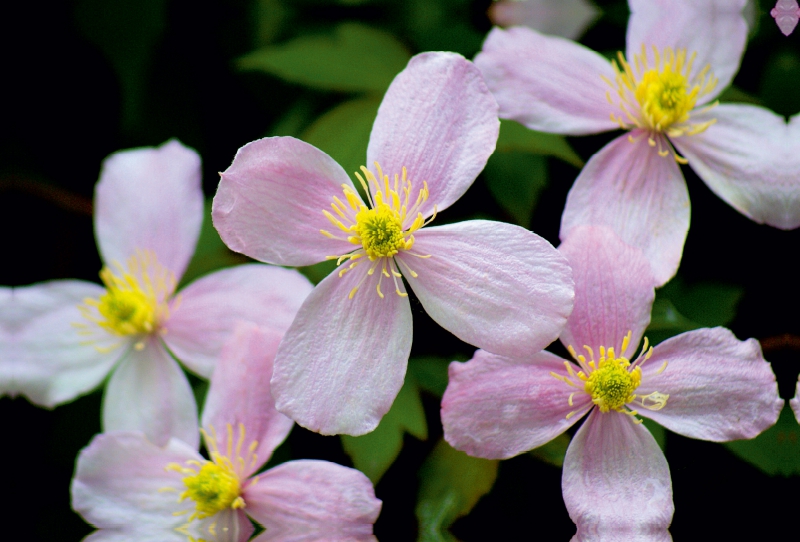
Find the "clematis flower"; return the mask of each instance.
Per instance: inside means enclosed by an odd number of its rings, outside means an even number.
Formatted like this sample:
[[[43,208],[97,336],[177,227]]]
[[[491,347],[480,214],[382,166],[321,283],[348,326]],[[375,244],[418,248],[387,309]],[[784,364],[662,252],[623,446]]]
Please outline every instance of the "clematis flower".
[[[155,446],[141,432],[114,432],[98,435],[79,455],[71,490],[73,508],[99,529],[85,540],[89,541],[173,541],[201,540],[227,542],[246,542],[254,532],[249,515],[266,529],[256,540],[260,542],[323,541],[376,541],[371,530],[381,508],[370,481],[359,471],[326,461],[300,460],[287,462],[261,473],[256,474],[290,432],[293,422],[275,410],[269,386],[273,360],[282,334],[241,322],[235,329],[212,376],[203,416],[203,433],[209,460],[197,453],[197,447],[173,437],[164,447]]]
[[[534,130],[570,135],[592,134],[621,128],[628,132],[612,141],[589,160],[569,192],[559,233],[563,242],[573,228],[583,225],[602,225],[612,228],[625,242],[642,249],[650,262],[658,285],[664,284],[678,269],[690,219],[690,207],[686,185],[678,164],[688,163],[713,192],[751,220],[784,229],[800,227],[800,185],[797,181],[800,116],[787,126],[783,118],[762,107],[740,104],[718,104],[715,100],[737,72],[746,41],[747,27],[741,13],[745,0],[628,0],[632,13],[628,23],[626,52],[611,61],[579,44],[521,27],[492,30],[475,60],[500,106],[500,117],[515,120]]]
[[[571,262],[575,279],[575,308],[560,339],[574,359],[568,362],[545,350],[521,356],[503,356],[479,350],[468,363],[453,362],[449,369],[449,383],[441,402],[445,439],[456,448],[476,457],[504,459],[543,445],[585,417],[568,447],[563,468],[562,486],[565,505],[578,530],[574,540],[671,540],[667,530],[673,514],[670,473],[664,455],[638,417],[648,417],[674,432],[693,438],[715,441],[753,438],[776,422],[783,403],[779,397],[775,378],[755,339],[740,341],[725,328],[701,329],[678,335],[651,349],[645,339],[640,356],[632,356],[649,321],[654,294],[652,274],[641,251],[622,242],[612,231],[602,227],[577,227],[559,249]]]
[[[778,27],[785,36],[790,35],[793,31],[800,19],[800,8],[796,0],[778,0],[774,8],[770,11],[770,15],[774,18]]]
[[[493,24],[500,26],[510,26],[523,25],[546,34],[561,36],[572,39],[576,39],[585,32],[600,15],[600,11],[594,4],[587,0],[503,0],[494,2],[490,7],[488,14]]]
[[[117,152],[105,160],[95,194],[95,228],[99,250],[105,265],[100,273],[103,286],[78,280],[60,280],[14,289],[14,300],[17,310],[29,315],[14,337],[21,368],[18,391],[37,404],[52,407],[93,389],[111,373],[104,395],[102,419],[104,430],[141,430],[158,446],[174,435],[193,445],[197,442],[197,409],[190,385],[173,356],[202,377],[210,376],[224,341],[240,318],[284,332],[311,287],[307,280],[294,271],[253,264],[239,266],[204,276],[176,294],[176,285],[192,256],[203,218],[203,198],[200,181],[200,160],[196,153],[173,140],[160,147]]]
[[[212,208],[214,224],[229,248],[265,262],[294,266],[307,265],[327,259],[336,260],[339,268],[317,285],[302,306],[278,350],[272,382],[277,408],[301,425],[324,434],[363,434],[373,430],[391,405],[403,383],[412,340],[411,313],[404,278],[434,321],[466,342],[508,355],[541,348],[558,335],[571,309],[572,289],[570,270],[564,259],[547,241],[518,226],[479,219],[436,227],[425,227],[468,189],[494,149],[499,129],[496,104],[473,64],[454,53],[426,53],[415,56],[391,84],[378,111],[367,151],[368,167],[356,174],[368,197],[365,203],[342,168],[327,155],[312,146],[289,137],[264,138],[242,147],[222,177]]]

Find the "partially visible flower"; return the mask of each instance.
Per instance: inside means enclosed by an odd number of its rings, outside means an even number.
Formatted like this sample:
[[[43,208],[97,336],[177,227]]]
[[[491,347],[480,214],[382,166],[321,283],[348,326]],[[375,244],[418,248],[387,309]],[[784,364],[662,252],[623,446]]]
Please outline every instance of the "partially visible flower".
[[[99,529],[89,540],[161,541],[212,540],[223,542],[244,542],[254,533],[248,515],[266,529],[256,540],[265,542],[316,541],[375,541],[372,531],[382,503],[375,498],[372,483],[359,471],[326,461],[302,460],[286,462],[265,472],[257,473],[292,429],[293,422],[275,410],[269,384],[274,356],[282,335],[258,329],[255,325],[239,324],[227,344],[212,377],[203,416],[203,433],[209,459],[203,457],[189,444],[173,437],[164,448],[155,445],[139,432],[115,432],[98,435],[79,455],[71,490],[73,508]]]
[[[770,15],[775,19],[777,25],[782,33],[787,36],[791,34],[800,19],[800,7],[797,0],[778,0],[774,8],[770,11]]]
[[[546,34],[561,36],[571,39],[577,39],[600,17],[600,11],[590,0],[502,0],[493,3],[489,9],[489,17],[494,24],[500,26],[526,26]]]
[[[435,321],[464,341],[503,354],[512,355],[542,348],[558,336],[570,311],[573,296],[570,270],[564,258],[544,239],[518,226],[481,219],[427,228],[438,212],[450,206],[469,188],[495,148],[499,128],[497,106],[475,66],[456,53],[417,54],[391,84],[378,111],[367,151],[368,167],[357,174],[368,200],[364,201],[342,168],[320,150],[290,137],[265,138],[243,146],[222,176],[212,209],[214,224],[228,247],[264,262],[292,266],[307,265],[327,259],[337,261],[338,269],[318,284],[300,309],[278,350],[272,382],[277,408],[303,426],[324,434],[363,434],[373,430],[390,407],[403,382],[412,341],[411,310],[404,281],[409,284],[424,308]]]
[[[568,362],[544,350],[523,356],[505,357],[479,350],[470,362],[450,364],[448,386],[442,399],[442,418],[446,440],[454,447],[477,457],[505,459],[545,444],[587,415],[566,452],[562,482],[564,502],[579,531],[575,540],[637,540],[671,540],[667,532],[673,513],[671,479],[664,455],[639,418],[646,417],[683,436],[713,441],[753,438],[775,423],[784,402],[779,398],[775,377],[754,339],[740,341],[726,328],[701,329],[681,334],[651,348],[645,339],[640,356],[632,356],[649,321],[654,294],[652,275],[641,251],[622,242],[612,231],[601,227],[577,227],[559,248],[573,266],[576,288],[575,308],[560,339],[574,359]]]
[[[19,386],[17,382],[19,377],[18,373],[21,368],[19,363],[15,339],[17,327],[27,318],[16,310],[16,306],[13,302],[13,289],[9,287],[0,287],[0,397],[7,394],[13,396],[17,394]]]
[[[17,390],[36,404],[52,407],[93,389],[111,373],[103,399],[103,430],[140,430],[161,446],[173,435],[191,444],[198,442],[197,409],[190,385],[173,356],[199,375],[209,377],[223,345],[237,320],[245,319],[284,332],[312,285],[295,271],[254,264],[239,266],[204,276],[176,294],[175,289],[192,256],[203,218],[203,201],[199,155],[174,140],[159,147],[116,152],[105,160],[95,195],[95,230],[100,253],[105,265],[100,274],[104,286],[78,280],[60,280],[14,289],[15,309],[28,315],[15,336],[17,356],[24,369]]]

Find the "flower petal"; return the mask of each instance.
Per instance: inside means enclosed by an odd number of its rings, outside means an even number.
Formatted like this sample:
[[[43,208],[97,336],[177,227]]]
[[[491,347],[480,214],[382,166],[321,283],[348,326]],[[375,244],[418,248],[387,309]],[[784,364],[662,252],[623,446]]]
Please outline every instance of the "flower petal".
[[[683,247],[689,226],[690,206],[684,178],[676,162],[670,157],[659,156],[655,148],[650,147],[645,133],[639,130],[632,132],[633,143],[625,136],[615,139],[592,157],[579,175],[569,193],[562,217],[560,235],[564,241],[572,228],[581,225],[608,226],[627,243],[641,249],[650,262],[658,286],[663,285],[675,274],[680,263]],[[669,145],[665,140],[657,144]]]
[[[325,434],[340,434],[361,435],[373,430],[390,407],[403,383],[412,340],[412,318],[408,300],[389,291],[381,299],[373,287],[381,271],[367,278],[352,299],[347,296],[367,274],[366,263],[339,277],[338,270],[318,284],[305,301],[279,347],[271,383],[277,409],[308,429]]]
[[[700,134],[674,139],[674,144],[687,159],[700,178],[722,199],[741,213],[755,221],[783,229],[793,229],[800,226],[800,180],[797,173],[800,168],[800,116],[795,116],[788,128],[782,117],[764,108],[741,104],[722,104],[706,112],[692,117],[699,122],[716,118],[716,123]]]
[[[653,280],[649,266],[641,251],[622,242],[610,229],[603,227],[579,227],[573,229],[559,248],[560,252],[567,257],[573,270],[575,285],[575,306],[560,340],[567,346],[572,346],[577,350],[586,345],[592,348],[613,346],[617,352],[630,357],[640,340],[649,322],[654,296]],[[630,331],[632,335],[628,352],[621,352],[622,338]]]
[[[194,396],[185,375],[176,362],[172,359],[158,340],[153,338],[144,343],[142,350],[132,349],[113,373],[107,385],[103,399],[102,423],[104,431],[142,431],[156,445],[163,445],[173,436],[196,448],[199,444],[197,410]]]
[[[667,340],[655,347],[651,358],[642,368],[642,383],[636,392],[639,396],[657,392],[670,395],[665,407],[657,412],[639,408],[640,415],[650,418],[674,432],[693,438],[715,441],[724,441],[753,438],[776,423],[784,402],[779,396],[775,377],[769,363],[764,360],[759,343],[754,339],[740,341],[727,329],[719,327],[687,332]],[[668,362],[662,373],[658,374],[664,362]]]
[[[395,257],[401,264],[400,269],[427,312],[437,323],[464,341],[500,355],[523,358],[542,349],[558,337],[572,308],[573,288],[570,269],[565,260],[546,240],[521,227],[504,223],[481,220],[474,220],[442,226],[426,228],[417,232],[413,253],[432,256],[428,258],[417,258],[402,252]],[[417,276],[408,272],[409,267]]]
[[[197,280],[181,291],[177,300],[173,302],[173,312],[166,326],[164,341],[177,358],[192,370],[207,378],[211,375],[224,343],[231,334],[236,323],[241,320],[253,322],[262,327],[283,334],[292,322],[301,304],[313,287],[308,280],[296,271],[258,264],[238,266],[218,271]]]
[[[342,197],[342,185],[353,186],[345,171],[328,155],[305,142],[289,137],[272,137],[253,141],[239,149],[230,167],[223,173],[212,206],[213,223],[226,245],[235,251],[267,263],[292,266],[310,265],[324,260],[326,256],[343,254],[353,250],[353,244],[328,238],[320,233],[320,229],[338,232],[321,211],[330,209],[334,196]]]
[[[171,140],[156,148],[143,148],[123,151],[112,154],[104,161],[99,181],[95,191],[95,229],[98,247],[104,262],[108,264],[115,261],[123,263],[139,249],[148,249],[154,251],[159,262],[173,272],[177,280],[181,277],[195,249],[203,218],[203,197],[202,193],[200,159],[196,152],[184,146],[176,140]]]
[[[483,169],[495,146],[499,132],[496,103],[477,68],[459,54],[446,52],[429,52],[416,55],[392,82],[380,106],[371,134],[367,152],[367,167],[372,168],[375,161],[379,162],[384,172],[392,178],[406,167],[410,180],[421,189],[423,181],[427,181],[431,197],[419,208],[424,216],[431,216],[435,207],[440,211],[448,207],[464,193]]]
[[[16,373],[27,370],[26,364],[21,362],[15,335],[19,333],[18,329],[31,318],[27,311],[17,307],[18,303],[15,300],[14,289],[6,287],[0,287],[0,397],[7,394],[13,397],[19,392]]]
[[[212,426],[218,436],[217,447],[221,450],[226,449],[228,440],[227,426],[237,439],[239,423],[245,428],[245,439],[242,449],[247,450],[253,440],[258,443],[254,451],[259,461],[248,463],[244,476],[249,476],[269,459],[275,448],[287,437],[294,423],[275,409],[270,387],[274,359],[282,334],[275,331],[262,329],[252,323],[240,322],[235,328],[223,350],[221,358],[211,378],[202,418],[202,426],[208,430]]]
[[[569,405],[571,392],[577,391],[552,376],[551,372],[566,374],[564,360],[544,350],[523,359],[508,359],[479,349],[468,363],[451,362],[449,369],[449,382],[442,400],[441,414],[445,438],[453,447],[473,456],[494,459],[505,459],[545,444],[569,428],[593,406],[589,394],[575,394],[573,404]]]
[[[511,26],[524,25],[543,33],[560,36],[571,39],[577,39],[602,13],[591,3],[586,0],[560,0],[556,2],[549,0],[533,0],[519,1],[506,0],[493,3],[489,9],[489,17],[496,26]]]
[[[617,108],[610,105],[606,96],[611,87],[602,77],[614,82],[615,75],[610,62],[599,54],[577,43],[559,37],[543,35],[524,27],[514,27],[506,30],[495,28],[490,31],[480,53],[475,57],[475,63],[483,74],[500,107],[499,117],[517,121],[534,130],[569,135],[583,135],[618,129],[618,124],[609,117],[611,112],[617,113]]]
[[[373,527],[381,508],[381,501],[375,498],[373,486],[364,474],[356,470],[325,461],[309,460],[298,460],[284,463],[259,475],[258,481],[246,487],[243,495],[247,505],[247,512],[266,529],[271,542],[309,541],[314,540],[349,541],[373,541]]]
[[[700,2],[693,0],[629,0],[629,5],[632,13],[628,23],[626,56],[629,61],[645,47],[650,55],[653,45],[661,51],[666,47],[687,49],[687,55],[696,54],[690,77],[694,77],[709,64],[712,73],[719,81],[715,90],[699,99],[699,103],[710,102],[729,85],[738,70],[745,47],[748,30],[742,11],[746,0],[704,0]]]
[[[573,437],[565,457],[562,481],[563,497],[571,518],[578,528],[577,540],[610,540],[643,541],[669,540],[664,534],[670,524],[674,511],[670,473],[663,453],[648,430],[628,415],[614,411],[603,413],[595,408]]]
[[[789,402],[790,406],[792,409],[798,422],[800,423],[800,378],[796,387],[796,391],[795,395]]]

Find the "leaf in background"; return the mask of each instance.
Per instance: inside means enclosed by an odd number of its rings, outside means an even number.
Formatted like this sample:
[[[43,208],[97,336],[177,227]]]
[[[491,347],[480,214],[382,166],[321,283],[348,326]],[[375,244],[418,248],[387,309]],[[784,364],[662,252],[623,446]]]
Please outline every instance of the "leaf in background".
[[[640,418],[643,420],[643,424],[650,432],[663,452],[665,448],[666,440],[666,432],[665,428],[656,422],[647,418]]]
[[[427,440],[427,425],[423,408],[419,395],[419,390],[413,378],[409,375],[390,409],[373,432],[357,437],[342,435],[342,446],[353,461],[354,467],[366,474],[375,485],[396,459],[403,447],[403,433],[407,432],[421,440]]]
[[[519,225],[527,228],[541,192],[546,188],[548,180],[546,159],[542,156],[532,154],[495,152],[489,159],[484,170],[484,177],[490,191],[498,203],[515,221]]]
[[[501,120],[501,128],[497,143],[497,152],[510,152],[514,151],[553,156],[579,168],[583,168],[583,161],[569,145],[564,137],[559,135],[533,131],[514,121],[508,120]]]
[[[251,6],[251,15],[250,19],[253,23],[253,41],[255,46],[260,47],[269,45],[278,37],[290,15],[289,9],[284,4],[281,0],[255,0]]]
[[[776,424],[753,439],[727,442],[723,445],[740,458],[750,463],[769,475],[779,474],[785,476],[800,475],[800,427],[788,403],[783,409]]]
[[[475,458],[452,448],[442,439],[437,444],[422,466],[419,472],[420,486],[415,512],[419,523],[419,542],[455,541],[455,539],[447,530],[455,520],[469,513],[480,498],[491,490],[497,476],[498,461]]]
[[[332,36],[301,36],[283,44],[262,48],[247,54],[238,60],[237,64],[240,69],[266,72],[291,82],[325,90],[348,92],[370,92],[382,95],[398,72],[404,69],[411,56],[408,50],[391,34],[356,23],[343,23],[336,27]]]
[[[564,462],[564,458],[571,439],[567,433],[563,433],[545,444],[537,448],[530,450],[529,454],[535,458],[548,464],[558,467],[562,467]]]
[[[757,105],[763,105],[761,100],[757,97],[750,94],[735,86],[731,85],[720,94],[718,98],[719,102],[734,103],[747,103]]]
[[[336,262],[333,260],[327,260],[310,266],[300,267],[296,269],[309,279],[313,284],[317,284],[331,273],[336,267]]]
[[[436,396],[441,398],[448,384],[448,369],[449,365],[452,360],[444,358],[434,357],[421,357],[409,359],[408,373],[413,376],[420,388]]]
[[[763,101],[764,105],[778,114],[788,116],[795,114],[800,110],[800,95],[797,91],[800,86],[800,55],[796,50],[787,47],[773,53],[766,62],[761,81],[759,96]]]

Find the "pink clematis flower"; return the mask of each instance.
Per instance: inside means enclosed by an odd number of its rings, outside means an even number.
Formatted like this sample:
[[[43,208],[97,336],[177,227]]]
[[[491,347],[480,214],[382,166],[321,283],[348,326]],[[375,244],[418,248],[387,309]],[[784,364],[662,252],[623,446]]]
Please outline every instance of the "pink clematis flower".
[[[539,34],[527,28],[492,29],[475,61],[500,105],[500,117],[516,120],[532,129],[570,135],[584,135],[622,128],[629,132],[612,141],[589,160],[569,193],[561,224],[562,241],[579,225],[608,225],[627,243],[642,249],[651,263],[658,286],[670,279],[678,269],[690,218],[690,206],[685,182],[678,164],[688,163],[713,192],[749,219],[784,229],[800,227],[800,187],[796,173],[800,168],[800,115],[788,127],[783,118],[762,107],[740,104],[718,104],[713,100],[728,86],[738,68],[746,40],[747,26],[741,12],[745,0],[628,0],[632,12],[627,31],[627,51],[611,61],[575,42]]]
[[[372,431],[389,408],[403,383],[412,340],[411,311],[403,279],[409,284],[425,309],[436,322],[466,342],[509,356],[541,348],[558,336],[572,307],[571,272],[565,260],[548,242],[521,227],[479,219],[436,227],[425,227],[439,212],[450,206],[468,189],[494,149],[499,129],[496,104],[474,64],[454,53],[426,53],[415,56],[389,87],[375,119],[367,152],[367,162],[375,167],[357,174],[369,201],[363,201],[343,169],[327,155],[312,146],[289,137],[264,138],[242,147],[222,177],[212,208],[214,223],[228,247],[261,261],[290,266],[308,265],[327,259],[336,260],[340,267],[316,286],[297,314],[278,351],[272,385],[278,409],[305,427],[324,434],[363,434]]]
[[[792,33],[800,19],[800,8],[796,0],[778,0],[774,8],[770,11],[770,15],[775,19],[777,26],[786,37]]]
[[[194,446],[173,437],[165,447],[155,446],[140,432],[115,432],[98,435],[79,455],[71,490],[73,508],[100,530],[89,536],[86,541],[184,541],[197,539],[230,542],[246,542],[254,532],[249,515],[267,530],[255,540],[260,542],[323,541],[376,541],[371,530],[381,508],[370,481],[359,471],[326,461],[306,460],[290,461],[262,473],[256,474],[292,429],[293,422],[275,410],[269,387],[272,364],[282,334],[241,323],[235,329],[212,376],[203,417],[203,435],[210,459],[202,457]]]
[[[600,15],[599,9],[591,2],[587,0],[503,0],[492,3],[488,11],[489,17],[494,24],[500,26],[510,26],[523,25],[541,32],[573,39],[577,39]]]
[[[199,279],[176,295],[176,283],[188,265],[198,238],[203,217],[203,198],[200,181],[200,160],[196,153],[173,140],[160,147],[117,152],[105,160],[95,195],[95,228],[99,250],[105,265],[100,274],[104,286],[76,280],[61,280],[14,289],[14,305],[26,320],[14,335],[18,362],[17,390],[38,405],[52,407],[93,389],[111,373],[103,399],[103,430],[142,430],[155,443],[163,446],[172,435],[192,444],[197,444],[197,409],[190,385],[173,356],[202,377],[210,376],[224,341],[240,318],[280,331],[285,331],[312,286],[298,272],[254,264],[225,269]]]
[[[456,448],[478,457],[506,459],[546,443],[586,416],[571,442],[565,458],[562,482],[564,501],[578,531],[574,540],[671,540],[667,530],[673,514],[672,491],[668,466],[660,448],[636,416],[648,417],[672,431],[693,438],[715,441],[753,438],[776,422],[782,406],[774,376],[755,339],[740,341],[725,328],[701,329],[681,334],[649,349],[646,339],[639,357],[631,356],[649,322],[654,295],[652,274],[641,251],[622,242],[611,230],[603,227],[577,227],[559,249],[572,264],[575,280],[575,308],[560,339],[574,358],[568,362],[546,351],[511,358],[479,350],[470,362],[450,364],[448,386],[442,400],[442,418],[446,440]]]

